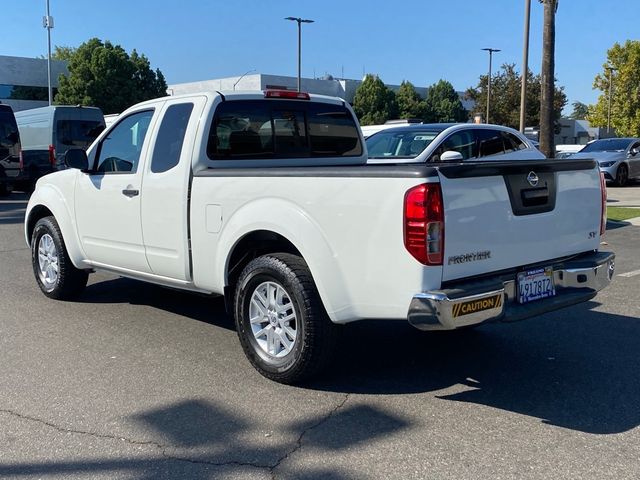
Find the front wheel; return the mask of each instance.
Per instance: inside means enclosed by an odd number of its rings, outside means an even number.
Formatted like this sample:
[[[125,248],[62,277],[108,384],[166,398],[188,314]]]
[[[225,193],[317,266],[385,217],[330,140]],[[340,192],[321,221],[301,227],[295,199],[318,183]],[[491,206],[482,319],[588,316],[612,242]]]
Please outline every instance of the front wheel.
[[[615,180],[615,184],[620,187],[621,187],[625,186],[628,182],[628,169],[627,165],[623,163],[624,164],[620,164],[616,172]]]
[[[52,299],[68,300],[79,296],[86,286],[88,278],[88,273],[75,267],[69,258],[60,229],[54,217],[50,216],[40,219],[36,224],[32,236],[31,245],[33,270],[37,283],[44,294]]]
[[[291,254],[279,253],[259,257],[250,262],[243,271],[238,281],[234,301],[236,326],[241,345],[249,361],[263,376],[278,382],[288,384],[299,382],[317,373],[328,364],[337,340],[338,327],[331,322],[322,304],[310,271],[302,258]]]

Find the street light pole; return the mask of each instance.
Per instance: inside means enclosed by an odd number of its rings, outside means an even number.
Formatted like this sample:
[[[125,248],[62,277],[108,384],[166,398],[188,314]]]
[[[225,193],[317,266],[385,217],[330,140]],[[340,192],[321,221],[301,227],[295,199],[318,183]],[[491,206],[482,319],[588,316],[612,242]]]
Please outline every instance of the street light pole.
[[[608,97],[608,103],[607,126],[607,134],[610,134],[610,128],[611,110],[611,106],[612,84],[612,79],[613,71],[616,71],[617,69],[610,66],[608,66],[604,68],[606,68],[609,74]]]
[[[47,59],[48,81],[48,101],[49,105],[52,105],[53,98],[52,97],[51,72],[51,30],[53,27],[53,18],[50,14],[49,0],[46,0],[46,16],[43,17],[43,27],[47,29],[48,43],[48,55]]]
[[[301,23],[314,23],[314,20],[307,19],[303,19],[299,17],[286,17],[285,20],[296,21],[298,26],[298,64],[297,87],[297,91],[300,92],[301,90]]]
[[[489,123],[490,108],[491,88],[492,63],[492,54],[495,52],[500,52],[500,49],[486,48],[481,49],[489,52],[489,67],[487,87],[487,97],[486,114],[486,118],[485,123]]]
[[[530,12],[531,0],[525,0],[525,16],[524,31],[523,54],[523,63],[521,77],[521,93],[520,116],[520,120],[519,129],[521,133],[524,133],[526,121],[526,94],[527,86],[528,64],[529,40]]]

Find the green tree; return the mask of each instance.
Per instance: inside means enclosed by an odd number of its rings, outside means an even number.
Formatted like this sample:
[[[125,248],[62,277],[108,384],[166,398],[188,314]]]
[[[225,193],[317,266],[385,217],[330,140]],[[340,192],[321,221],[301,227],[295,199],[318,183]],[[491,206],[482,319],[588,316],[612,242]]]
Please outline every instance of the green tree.
[[[464,108],[458,94],[451,83],[442,79],[429,87],[425,103],[425,121],[432,122],[461,122],[466,121],[468,117],[468,113]]]
[[[376,75],[367,74],[355,94],[353,107],[361,125],[368,125],[381,124],[390,119],[396,118],[398,110],[394,92],[387,88],[380,78]]]
[[[589,106],[581,102],[577,101],[572,103],[573,110],[569,117],[570,118],[576,120],[585,120],[589,112]]]
[[[596,104],[590,108],[587,119],[595,126],[606,127],[607,123],[609,98],[609,82],[611,78],[611,127],[615,129],[618,135],[625,136],[640,136],[640,40],[628,40],[622,45],[616,42],[607,53],[607,61],[603,66],[603,71],[595,77],[593,84],[594,89],[598,89],[602,92]]]
[[[69,76],[60,75],[58,92],[55,97],[55,104],[73,104],[90,105],[100,107],[105,114],[118,113],[136,103],[153,98],[165,96],[167,85],[160,70],[153,71],[146,56],[140,55],[134,49],[130,55],[120,46],[96,38],[92,38],[77,48],[57,47],[54,56],[68,61]]]
[[[515,64],[503,64],[501,69],[492,75],[491,112],[492,123],[504,125],[518,129],[519,125],[520,93],[520,74],[515,68]],[[535,75],[529,70],[527,75],[527,91],[526,104],[528,124],[537,127],[540,123],[540,103],[541,81],[540,75]],[[466,89],[465,97],[475,102],[472,115],[485,113],[487,96],[487,75],[482,75],[479,79],[478,87]],[[562,110],[567,102],[563,87],[555,86],[553,116],[555,122],[560,118]]]
[[[423,100],[417,92],[413,84],[407,81],[403,81],[401,84],[399,89],[395,95],[398,107],[398,117],[403,119],[416,118],[423,119],[425,114],[425,104]]]

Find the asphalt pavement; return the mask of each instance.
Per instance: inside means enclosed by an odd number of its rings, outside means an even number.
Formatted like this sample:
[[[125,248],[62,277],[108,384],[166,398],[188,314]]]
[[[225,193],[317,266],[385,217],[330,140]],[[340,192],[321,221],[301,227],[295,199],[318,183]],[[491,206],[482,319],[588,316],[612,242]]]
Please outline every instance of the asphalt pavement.
[[[282,386],[262,378],[245,359],[221,300],[192,295],[100,273],[92,275],[86,293],[76,302],[49,301],[36,286],[21,230],[26,196],[15,194],[0,200],[0,478],[143,479],[538,479],[636,479],[640,477],[640,309],[637,292],[640,286],[640,226],[611,225],[604,245],[617,253],[615,282],[591,302],[520,323],[487,325],[471,331],[433,334],[416,331],[403,322],[365,322],[347,326],[333,369],[319,379],[299,387]]]

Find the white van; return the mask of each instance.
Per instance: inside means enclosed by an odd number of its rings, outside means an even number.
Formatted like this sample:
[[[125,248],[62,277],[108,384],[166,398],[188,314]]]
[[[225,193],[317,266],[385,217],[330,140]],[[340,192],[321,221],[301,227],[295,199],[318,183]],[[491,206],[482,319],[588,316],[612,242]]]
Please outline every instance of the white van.
[[[79,148],[86,149],[106,126],[101,109],[94,107],[70,106],[48,106],[17,112],[15,115],[22,142],[22,157],[23,163],[20,176],[16,181],[16,189],[28,191],[32,190],[38,178],[48,173],[64,168],[63,158],[66,151],[72,148]]]

